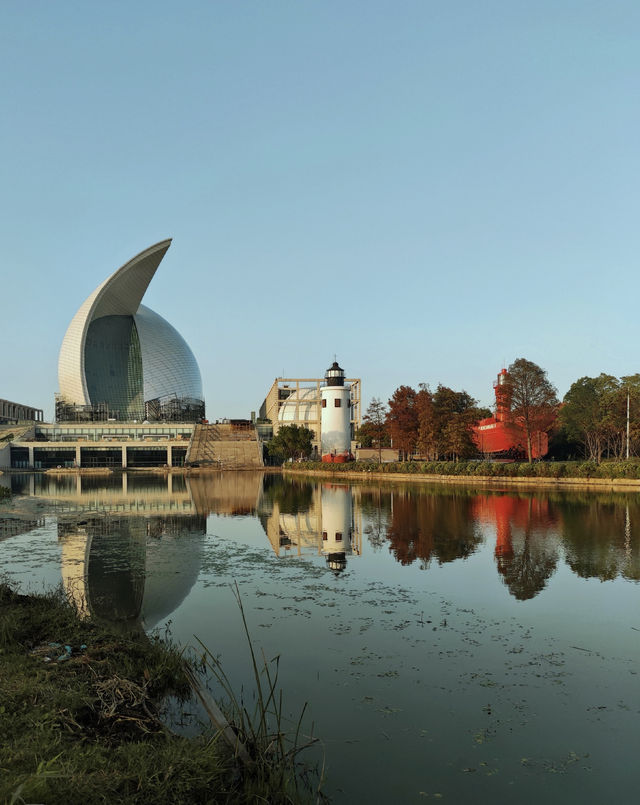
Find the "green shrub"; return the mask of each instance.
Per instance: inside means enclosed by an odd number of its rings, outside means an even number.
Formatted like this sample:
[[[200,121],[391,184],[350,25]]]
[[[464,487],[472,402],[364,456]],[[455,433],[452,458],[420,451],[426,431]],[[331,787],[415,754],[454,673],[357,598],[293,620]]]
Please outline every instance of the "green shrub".
[[[593,477],[598,477],[598,466],[595,462],[591,461],[584,461],[576,464],[575,470],[576,472],[576,477],[584,477],[588,478]]]
[[[633,459],[629,461],[605,461],[599,465],[592,461],[542,461],[532,464],[525,462],[461,461],[418,461],[379,463],[372,461],[351,462],[344,464],[324,464],[320,462],[304,462],[287,465],[296,470],[320,471],[329,474],[348,473],[353,472],[365,474],[377,473],[421,475],[427,477],[431,475],[507,478],[521,477],[560,478],[601,478],[616,479],[621,478],[640,479],[640,459]],[[9,495],[8,491],[0,487],[0,498]]]

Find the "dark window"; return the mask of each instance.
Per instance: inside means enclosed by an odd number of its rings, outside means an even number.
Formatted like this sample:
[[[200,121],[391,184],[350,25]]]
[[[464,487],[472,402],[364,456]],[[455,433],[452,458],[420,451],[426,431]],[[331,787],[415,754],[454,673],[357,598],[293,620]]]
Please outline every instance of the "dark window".
[[[326,531],[323,531],[322,533],[322,537],[323,541],[328,539],[328,536]]]
[[[336,532],[335,539],[337,541],[342,541],[343,536],[342,533],[343,532]]]
[[[326,399],[322,399],[322,408],[325,408],[326,406]]]
[[[334,401],[334,406],[337,407],[341,407],[341,400],[338,398],[337,397]]]

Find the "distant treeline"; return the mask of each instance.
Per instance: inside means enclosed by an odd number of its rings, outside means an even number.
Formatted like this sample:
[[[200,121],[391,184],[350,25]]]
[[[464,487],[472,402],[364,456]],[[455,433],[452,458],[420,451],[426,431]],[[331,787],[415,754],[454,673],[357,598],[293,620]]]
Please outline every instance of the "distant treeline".
[[[561,402],[542,367],[520,357],[508,367],[505,388],[508,411],[504,418],[514,437],[513,457],[532,459],[532,440],[537,432],[547,433],[549,437],[549,458],[564,460],[583,458],[598,464],[604,459],[622,459],[640,455],[640,373],[619,378],[603,373],[596,377],[582,377],[574,382]],[[376,397],[371,401],[356,437],[362,447],[381,449],[393,445],[402,459],[408,460],[415,456],[437,461],[457,461],[481,456],[473,434],[473,426],[481,419],[491,415],[491,411],[479,407],[478,402],[467,393],[440,385],[432,392],[427,384],[420,384],[418,391],[405,384],[397,388],[386,404]]]

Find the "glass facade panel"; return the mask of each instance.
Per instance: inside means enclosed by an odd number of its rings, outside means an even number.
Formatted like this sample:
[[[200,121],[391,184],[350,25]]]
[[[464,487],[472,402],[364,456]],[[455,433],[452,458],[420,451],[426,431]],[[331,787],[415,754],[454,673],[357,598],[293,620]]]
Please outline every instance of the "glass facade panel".
[[[110,411],[125,419],[143,418],[144,412],[141,350],[135,323],[132,316],[106,316],[90,322],[85,344],[85,373],[91,404],[107,403]]]

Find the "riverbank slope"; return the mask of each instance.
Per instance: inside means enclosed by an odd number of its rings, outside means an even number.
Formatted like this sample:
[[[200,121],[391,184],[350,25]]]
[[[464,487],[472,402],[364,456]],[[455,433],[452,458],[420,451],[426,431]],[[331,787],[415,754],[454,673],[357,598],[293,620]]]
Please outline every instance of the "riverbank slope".
[[[180,651],[163,640],[80,617],[60,594],[20,595],[0,582],[0,732],[3,738],[0,750],[0,802],[170,803],[181,802],[224,803],[267,802],[292,803],[305,801],[281,769],[274,768],[273,775],[257,777],[245,766],[240,765],[230,749],[211,733],[193,738],[180,737],[167,729],[162,720],[162,705],[168,695],[186,701],[191,694]]]

